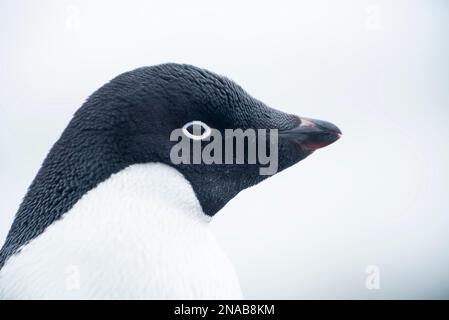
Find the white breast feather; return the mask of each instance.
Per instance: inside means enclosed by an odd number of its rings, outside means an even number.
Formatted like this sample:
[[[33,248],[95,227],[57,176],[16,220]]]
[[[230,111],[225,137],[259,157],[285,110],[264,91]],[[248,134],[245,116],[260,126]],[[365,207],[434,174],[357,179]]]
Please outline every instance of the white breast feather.
[[[43,233],[23,247],[19,253],[11,257],[0,272],[0,299],[238,299],[242,297],[237,277],[231,263],[218,245],[209,228],[209,218],[204,214],[189,182],[175,169],[159,163],[132,165],[114,175],[83,196],[63,218],[49,226]]]

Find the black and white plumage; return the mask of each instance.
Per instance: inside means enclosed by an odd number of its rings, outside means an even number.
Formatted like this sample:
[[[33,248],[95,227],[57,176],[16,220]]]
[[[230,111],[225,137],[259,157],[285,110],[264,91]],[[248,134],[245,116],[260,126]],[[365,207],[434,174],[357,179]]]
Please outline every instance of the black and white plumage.
[[[0,255],[0,298],[240,298],[241,294],[234,270],[208,230],[208,220],[242,190],[258,183],[267,177],[259,175],[259,164],[222,164],[218,165],[190,164],[173,165],[168,157],[175,142],[169,140],[170,132],[193,120],[199,120],[218,130],[232,128],[279,129],[279,170],[283,170],[308,156],[315,150],[337,140],[341,132],[331,123],[301,118],[272,109],[249,95],[240,87],[229,79],[190,65],[166,64],[141,68],[120,75],[95,92],[77,112],[49,153],[21,204]],[[67,287],[67,277],[71,267],[78,271],[79,285],[73,290]]]

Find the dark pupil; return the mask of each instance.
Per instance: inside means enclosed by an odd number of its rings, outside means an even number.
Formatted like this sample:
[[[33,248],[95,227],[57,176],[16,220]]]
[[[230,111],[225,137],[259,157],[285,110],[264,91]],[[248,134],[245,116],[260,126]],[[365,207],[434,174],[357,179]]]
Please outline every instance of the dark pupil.
[[[190,134],[200,136],[204,134],[205,130],[203,126],[201,125],[195,124],[193,124],[189,126],[188,125],[187,130]]]

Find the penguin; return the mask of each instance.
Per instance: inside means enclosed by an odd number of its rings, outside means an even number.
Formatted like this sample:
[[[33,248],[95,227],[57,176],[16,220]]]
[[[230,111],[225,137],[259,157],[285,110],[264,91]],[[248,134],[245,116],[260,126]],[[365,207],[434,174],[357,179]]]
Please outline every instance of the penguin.
[[[340,138],[342,132],[334,124],[281,112],[254,98],[232,80],[207,70],[186,64],[167,63],[137,69],[121,74],[93,93],[75,113],[60,137],[50,150],[21,203],[0,253],[0,299],[243,299],[237,275],[232,264],[215,239],[209,228],[213,216],[241,191],[270,177],[259,173],[261,163],[201,164],[186,163],[174,164],[170,157],[170,151],[176,142],[170,140],[171,132],[195,120],[219,131],[227,129],[276,129],[278,133],[278,172],[298,163],[320,148],[327,146]]]

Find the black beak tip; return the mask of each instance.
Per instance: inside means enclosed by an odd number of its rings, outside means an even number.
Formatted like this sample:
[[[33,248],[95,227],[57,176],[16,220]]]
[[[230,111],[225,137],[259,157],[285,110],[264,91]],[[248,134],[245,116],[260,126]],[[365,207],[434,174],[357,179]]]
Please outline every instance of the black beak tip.
[[[342,133],[342,132],[337,126],[332,123],[325,121],[306,118],[300,118],[301,123],[300,126],[309,126],[318,128],[328,132],[334,133],[339,136],[337,138],[341,137]]]
[[[340,139],[342,135],[342,131],[338,127],[332,123],[326,121],[307,118],[299,118],[300,122],[299,124],[298,131],[303,133],[306,137],[299,143],[304,149],[312,151],[325,147],[331,144]],[[312,130],[308,133],[305,133],[307,130]]]

